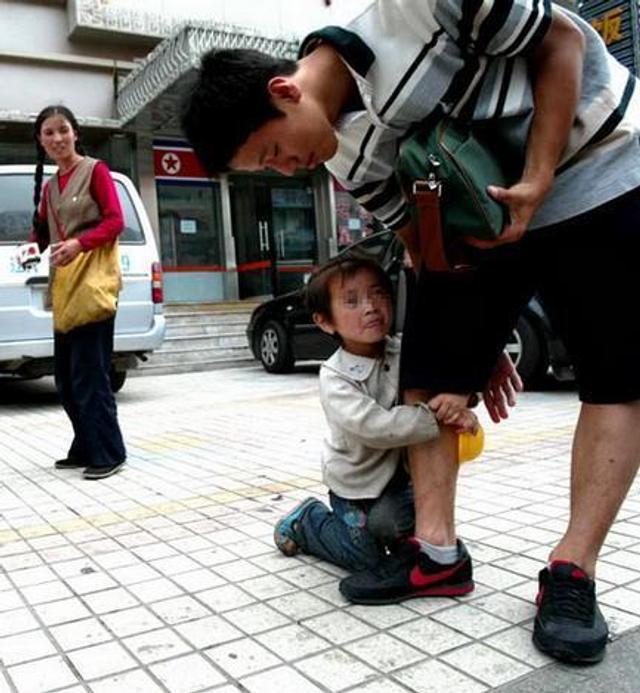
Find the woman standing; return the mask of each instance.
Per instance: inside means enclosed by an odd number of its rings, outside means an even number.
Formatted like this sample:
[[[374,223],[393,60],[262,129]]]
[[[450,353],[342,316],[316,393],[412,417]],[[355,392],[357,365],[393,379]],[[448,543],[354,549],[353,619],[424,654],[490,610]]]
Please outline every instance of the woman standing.
[[[73,113],[64,106],[49,106],[41,111],[36,120],[34,130],[37,152],[34,192],[34,229],[31,236],[39,243],[41,250],[51,245],[48,303],[53,312],[55,381],[64,408],[72,424],[74,437],[66,458],[54,463],[57,469],[82,468],[85,479],[101,479],[117,472],[125,462],[126,452],[117,418],[117,410],[109,379],[118,294],[121,286],[118,244],[118,237],[124,226],[122,211],[110,172],[105,163],[84,155],[79,143],[79,128]],[[54,176],[42,187],[44,157],[48,157],[59,167]]]

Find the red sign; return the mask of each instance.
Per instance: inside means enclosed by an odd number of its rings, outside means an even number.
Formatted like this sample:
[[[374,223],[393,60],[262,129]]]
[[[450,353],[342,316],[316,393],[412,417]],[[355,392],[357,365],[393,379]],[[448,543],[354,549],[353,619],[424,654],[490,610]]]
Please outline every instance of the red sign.
[[[176,146],[178,147],[159,145],[154,147],[154,169],[155,177],[164,180],[176,179],[183,180],[209,180],[210,178],[199,162],[194,153],[190,148]]]

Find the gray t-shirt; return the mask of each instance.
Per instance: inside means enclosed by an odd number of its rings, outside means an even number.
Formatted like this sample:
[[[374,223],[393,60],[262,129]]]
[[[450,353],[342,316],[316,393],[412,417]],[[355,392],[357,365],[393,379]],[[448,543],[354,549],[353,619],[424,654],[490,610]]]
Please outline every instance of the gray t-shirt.
[[[323,41],[338,49],[358,86],[364,109],[344,114],[337,127],[339,150],[326,167],[357,200],[387,226],[395,230],[408,221],[406,202],[394,174],[399,143],[419,124],[435,122],[445,115],[476,122],[490,122],[502,149],[511,157],[523,157],[535,105],[527,60],[542,40],[551,21],[551,3],[547,0],[486,0],[480,3],[467,0],[375,0],[345,29],[331,26],[308,35],[299,52],[305,56]],[[575,120],[550,193],[530,224],[531,228],[547,226],[581,214],[640,186],[640,91],[635,78],[609,54],[599,34],[585,21],[561,7],[554,8],[567,14],[584,34],[586,42],[581,92]]]

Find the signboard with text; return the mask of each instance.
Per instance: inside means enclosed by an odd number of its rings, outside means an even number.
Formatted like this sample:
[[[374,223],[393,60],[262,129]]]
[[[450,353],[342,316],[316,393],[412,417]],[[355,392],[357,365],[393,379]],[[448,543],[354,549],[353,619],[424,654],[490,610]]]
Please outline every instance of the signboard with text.
[[[602,37],[608,49],[616,59],[635,73],[639,72],[638,55],[639,51],[638,38],[638,0],[587,0],[579,4],[580,15],[590,23]]]

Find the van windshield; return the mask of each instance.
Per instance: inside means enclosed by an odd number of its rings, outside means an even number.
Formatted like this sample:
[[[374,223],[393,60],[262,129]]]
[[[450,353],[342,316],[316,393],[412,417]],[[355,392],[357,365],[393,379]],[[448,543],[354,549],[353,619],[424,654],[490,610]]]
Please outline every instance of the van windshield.
[[[0,174],[0,244],[8,244],[15,245],[27,240],[32,227],[33,201],[33,176],[29,174],[16,174]],[[118,195],[122,206],[125,222],[125,227],[119,239],[121,243],[129,244],[144,243],[144,236],[139,219],[129,195],[123,183],[115,181]]]

